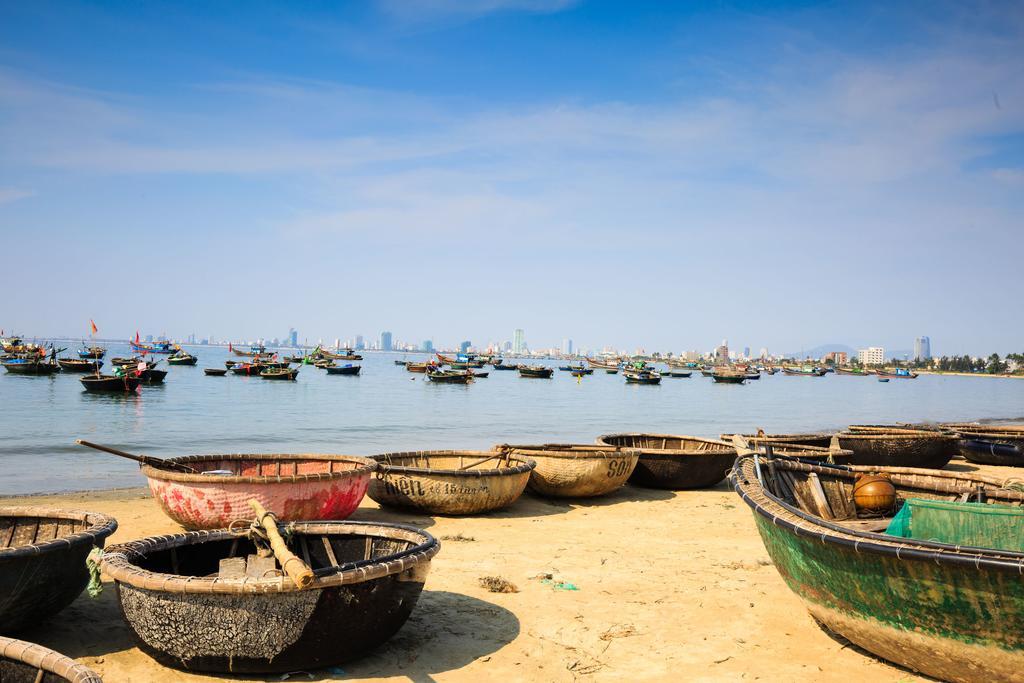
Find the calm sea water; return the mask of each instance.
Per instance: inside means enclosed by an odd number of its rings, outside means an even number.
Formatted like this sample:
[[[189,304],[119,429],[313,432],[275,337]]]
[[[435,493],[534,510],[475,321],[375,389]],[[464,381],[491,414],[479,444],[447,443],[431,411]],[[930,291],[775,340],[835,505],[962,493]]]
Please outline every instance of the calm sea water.
[[[304,365],[296,382],[277,382],[239,376],[206,377],[202,367],[222,367],[229,356],[224,348],[190,348],[200,359],[196,367],[171,367],[164,386],[145,387],[135,396],[86,394],[74,373],[62,373],[53,377],[25,377],[0,373],[0,435],[0,495],[145,485],[136,464],[73,444],[80,438],[159,457],[218,452],[323,452],[367,455],[398,450],[485,448],[497,443],[591,442],[600,434],[618,431],[644,431],[711,436],[727,431],[764,429],[771,431],[838,429],[852,423],[993,418],[1015,418],[1024,414],[1024,380],[928,376],[879,384],[875,379],[831,375],[821,378],[770,376],[742,385],[720,385],[696,373],[688,379],[665,378],[660,386],[627,385],[621,376],[600,371],[580,381],[561,371],[550,380],[524,379],[514,372],[495,372],[469,386],[435,385],[393,363],[402,354],[367,354],[360,377],[334,376]],[[107,358],[130,355],[127,347],[109,346]]]

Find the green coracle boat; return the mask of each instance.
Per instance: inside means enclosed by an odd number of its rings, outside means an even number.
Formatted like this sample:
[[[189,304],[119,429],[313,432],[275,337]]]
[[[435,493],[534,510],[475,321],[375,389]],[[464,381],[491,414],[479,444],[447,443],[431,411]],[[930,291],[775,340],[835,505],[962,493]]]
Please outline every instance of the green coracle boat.
[[[737,460],[729,480],[738,494],[753,509],[756,525],[770,556],[788,586],[802,599],[813,617],[829,629],[882,658],[939,679],[958,682],[1020,680],[1024,677],[1024,562],[1021,528],[1006,525],[1021,525],[1023,492],[1003,488],[1004,481],[996,477],[947,471],[871,466],[831,467],[778,459],[741,455]],[[1018,538],[1018,548],[1005,550],[957,544],[887,534],[891,518],[858,519],[852,493],[855,480],[860,473],[882,473],[896,486],[898,500],[921,499],[928,501],[982,501],[994,521],[971,528],[974,544],[981,538]],[[953,516],[963,530],[973,523]]]

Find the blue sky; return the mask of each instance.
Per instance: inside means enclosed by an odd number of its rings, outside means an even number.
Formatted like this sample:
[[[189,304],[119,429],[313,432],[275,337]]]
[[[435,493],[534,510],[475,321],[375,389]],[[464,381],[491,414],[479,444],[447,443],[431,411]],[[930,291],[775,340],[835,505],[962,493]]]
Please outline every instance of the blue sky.
[[[375,336],[383,328],[406,340],[498,342],[522,326],[533,346],[557,345],[564,336],[586,345],[705,350],[726,336],[735,345],[789,351],[829,342],[909,349],[916,334],[929,334],[938,353],[1021,351],[1024,324],[1014,317],[1024,280],[1019,261],[1024,203],[1024,11],[1015,3],[623,3],[553,0],[383,0],[364,3],[1,3],[0,8],[0,231],[5,237],[7,297],[0,309],[0,327],[30,335],[77,333],[94,317],[106,335],[157,332],[242,337],[283,335],[292,325],[305,337]]]

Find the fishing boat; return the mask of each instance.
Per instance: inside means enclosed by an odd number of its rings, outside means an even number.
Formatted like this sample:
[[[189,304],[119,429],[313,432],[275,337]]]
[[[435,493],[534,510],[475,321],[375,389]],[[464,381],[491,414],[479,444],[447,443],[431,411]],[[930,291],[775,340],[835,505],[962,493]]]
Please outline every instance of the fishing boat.
[[[117,529],[117,521],[100,513],[72,511],[46,507],[0,506],[0,633],[8,634],[16,632],[52,616],[71,604],[85,588],[89,578],[85,560],[94,546],[102,548],[106,539]],[[0,663],[0,671],[6,682],[6,671]]]
[[[1024,431],[1018,430],[1000,430],[994,427],[986,429],[969,430],[961,429],[956,431],[960,439],[959,446],[960,455],[969,461],[979,464],[1010,466],[1024,466]]]
[[[394,364],[398,366],[404,366],[406,365],[408,361],[404,360],[394,360]]]
[[[493,370],[506,371],[515,371],[519,369],[519,364],[511,364],[501,363],[493,365]]]
[[[3,681],[11,683],[56,683],[63,681],[70,683],[102,683],[101,677],[89,668],[55,651],[37,644],[0,636],[0,671],[4,676]]]
[[[946,681],[1018,680],[1024,668],[1024,642],[1017,629],[1005,625],[1020,623],[1024,607],[1024,584],[1018,579],[1024,568],[1020,529],[1024,493],[1004,488],[1000,478],[955,472],[870,466],[841,468],[744,455],[738,459],[729,479],[734,489],[751,508],[765,548],[785,582],[819,623],[868,652],[914,671]]]
[[[551,378],[554,372],[553,368],[539,365],[519,365],[517,368],[521,377],[528,378]]]
[[[692,371],[681,371],[673,370],[668,372],[662,373],[664,377],[665,376],[670,376],[673,378],[688,378],[692,376]]]
[[[635,468],[639,454],[636,450],[600,445],[563,444],[521,445],[501,444],[494,447],[495,450],[535,462],[536,466],[531,473],[527,487],[532,491],[542,496],[563,498],[583,498],[601,496],[614,492],[626,483]]]
[[[46,360],[38,356],[31,358],[13,358],[0,362],[8,373],[23,375],[51,375],[61,371],[61,366],[56,362]]]
[[[432,382],[438,383],[461,384],[467,384],[472,382],[474,378],[470,372],[466,371],[444,370],[432,370],[426,373],[428,379]]]
[[[79,379],[86,391],[91,392],[116,393],[128,393],[135,392],[138,388],[141,382],[140,378],[136,376],[127,374],[123,376],[96,374],[83,376]]]
[[[245,357],[259,357],[265,354],[267,348],[262,344],[254,344],[250,346],[249,350],[244,350],[235,348],[229,343],[229,348],[236,356]]]
[[[356,509],[365,494],[376,462],[366,457],[328,454],[226,454],[196,455],[164,459],[134,454],[78,439],[77,444],[138,462],[142,473],[147,479],[151,493],[165,514],[184,528],[192,530],[225,528],[248,512],[248,501],[255,500],[279,519],[286,522],[304,520],[317,521],[345,519]]]
[[[654,370],[642,369],[638,370],[634,369],[632,370],[624,370],[622,374],[626,382],[630,384],[638,384],[655,385],[660,384],[661,378],[661,374]]]
[[[715,383],[739,384],[743,384],[748,378],[746,373],[736,370],[732,370],[724,368],[719,368],[711,375]]]
[[[858,465],[872,465],[940,469],[959,451],[958,437],[950,433],[931,430],[900,429],[867,431],[865,432],[840,432],[837,436],[840,447],[854,451],[853,462]]]
[[[886,383],[890,381],[890,379],[886,377],[879,377],[877,382]]]
[[[874,374],[862,368],[859,368],[838,366],[834,369],[837,375],[854,376],[869,376]]]
[[[707,367],[703,367],[699,369],[703,377],[713,377],[716,371],[716,369],[712,367],[711,368]]]
[[[167,340],[160,340],[150,343],[144,343],[139,341],[137,336],[136,339],[129,342],[131,351],[138,353],[167,354],[171,354],[175,352],[175,345],[171,342]]]
[[[759,372],[749,372],[749,371],[745,373],[745,377],[747,381],[759,380],[761,376]]]
[[[213,376],[222,377],[226,375],[228,369],[210,368],[204,368],[204,374],[208,376]]]
[[[345,349],[344,353],[333,353],[321,348],[319,353],[325,358],[337,360],[361,360],[364,358],[359,354],[354,353],[352,349]]]
[[[371,482],[368,496],[383,506],[417,510],[429,514],[462,515],[478,514],[504,508],[516,502],[525,488],[536,462],[497,451],[446,450],[392,453],[373,456],[379,468]]]
[[[111,365],[114,367],[138,367],[140,363],[145,365],[148,368],[156,367],[158,361],[147,361],[141,357],[137,356],[132,357],[115,357],[111,359]]]
[[[63,371],[72,372],[98,372],[100,368],[103,364],[103,360],[93,359],[58,358],[58,363]]]
[[[876,371],[876,374],[881,378],[917,379],[918,374],[904,368],[897,368],[893,369],[881,369]]]
[[[165,378],[168,373],[168,370],[161,370],[154,367],[149,367],[143,370],[136,370],[135,374],[143,385],[152,385],[163,384]]]
[[[588,358],[586,359],[590,367],[608,370],[618,370],[621,362],[617,359],[608,359]]]
[[[784,375],[797,376],[821,377],[828,373],[826,370],[822,368],[805,366],[801,367],[797,367],[783,366],[782,371]]]
[[[422,374],[428,372],[428,370],[434,370],[440,368],[437,364],[431,361],[429,362],[420,363],[410,362],[406,363],[405,368],[409,372]]]
[[[610,368],[606,368],[608,369],[605,369],[606,374],[616,375],[619,371],[616,367],[615,369]]]
[[[629,449],[634,450],[638,455],[638,461],[629,479],[631,483],[646,487],[675,490],[709,488],[723,480],[736,457],[735,447],[723,441],[680,435],[633,433],[601,435],[596,442],[603,447]]]
[[[349,376],[359,375],[362,366],[358,365],[347,364],[343,366],[334,366],[325,368],[327,375],[351,375]]]
[[[102,572],[115,581],[120,609],[142,650],[162,664],[189,671],[241,674],[291,673],[334,666],[369,653],[397,633],[414,610],[439,544],[429,533],[410,526],[373,522],[301,522],[289,524],[285,541],[272,517],[260,521],[269,539],[253,531],[223,530],[151,537],[111,547],[99,562]],[[261,558],[270,545],[271,555]]]
[[[299,372],[299,368],[280,368],[266,367],[261,370],[260,375],[264,380],[279,380],[292,381],[296,380]]]
[[[256,363],[236,363],[227,368],[232,374],[246,376],[260,376],[265,369],[267,369],[266,366]]]
[[[97,346],[92,346],[78,350],[80,351],[77,352],[80,359],[100,359],[104,358],[106,352],[105,348]]]
[[[166,362],[170,365],[195,366],[198,362],[198,357],[184,351],[179,348],[176,352],[168,357]]]

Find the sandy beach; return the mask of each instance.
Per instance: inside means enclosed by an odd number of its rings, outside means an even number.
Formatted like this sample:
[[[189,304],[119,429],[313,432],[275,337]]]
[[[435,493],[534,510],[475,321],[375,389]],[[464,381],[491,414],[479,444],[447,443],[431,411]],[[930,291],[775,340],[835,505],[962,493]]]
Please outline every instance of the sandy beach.
[[[908,681],[925,679],[877,659],[819,628],[781,579],[764,550],[747,506],[723,483],[711,490],[672,492],[626,486],[608,497],[570,503],[525,496],[507,511],[476,518],[434,518],[384,511],[367,498],[353,519],[413,523],[442,540],[421,599],[411,619],[389,643],[365,657],[336,669],[296,675],[287,680],[357,680],[472,681],[502,679],[561,681],[585,680],[725,680]],[[120,617],[112,585],[107,581],[101,598],[93,599],[84,594],[59,616],[20,635],[53,648],[90,666],[110,682],[191,681],[219,679],[164,668],[134,647],[131,633]],[[0,499],[0,504],[37,504],[98,511],[115,516],[121,525],[110,542],[181,531],[159,509],[145,489],[137,489]],[[514,583],[519,592],[495,594],[480,586],[481,577],[498,576]],[[549,574],[578,588],[561,591],[535,577]],[[977,468],[955,460],[950,467],[967,470]],[[1012,468],[984,468],[1011,477]],[[282,680],[279,675],[265,678],[232,680]]]

